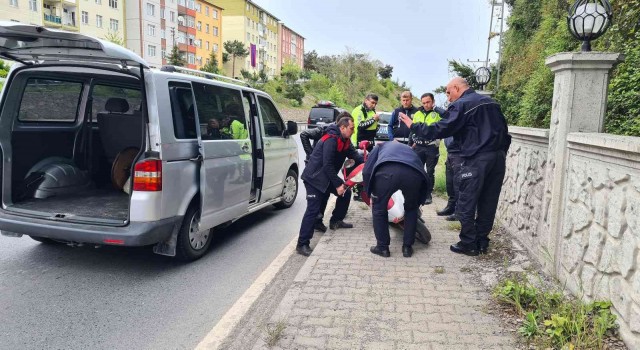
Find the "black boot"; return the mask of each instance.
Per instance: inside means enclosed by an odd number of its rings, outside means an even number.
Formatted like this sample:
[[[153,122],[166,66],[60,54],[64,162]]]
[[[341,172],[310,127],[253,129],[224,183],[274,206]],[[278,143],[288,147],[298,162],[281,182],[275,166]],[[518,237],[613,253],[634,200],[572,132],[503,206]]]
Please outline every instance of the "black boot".
[[[384,257],[390,257],[390,252],[388,248],[383,248],[376,246],[371,246],[370,249],[371,253]]]
[[[445,220],[448,221],[459,221],[455,213],[451,215],[446,217]]]
[[[330,229],[335,230],[341,228],[353,228],[353,224],[347,223],[343,221],[337,221],[335,222],[330,222]]]
[[[437,215],[440,216],[447,216],[451,215],[455,213],[455,206],[452,206],[448,204],[445,208],[439,211],[437,211]]]
[[[324,225],[322,221],[317,221],[314,226],[314,230],[325,233],[327,230],[327,226]]]
[[[428,194],[424,202],[424,205],[428,205],[432,204],[433,200],[432,199],[432,195],[430,194]]]
[[[310,256],[313,250],[312,250],[308,244],[304,245],[298,246],[296,248],[297,253],[298,253],[305,256]]]

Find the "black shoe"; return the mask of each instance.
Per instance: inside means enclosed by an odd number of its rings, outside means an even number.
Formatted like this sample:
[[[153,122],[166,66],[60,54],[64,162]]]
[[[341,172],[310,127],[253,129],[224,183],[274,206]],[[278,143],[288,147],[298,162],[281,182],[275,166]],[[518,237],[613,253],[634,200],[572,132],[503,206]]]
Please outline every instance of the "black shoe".
[[[432,204],[433,200],[432,199],[432,195],[430,194],[428,194],[427,197],[424,202],[424,205],[428,205]]]
[[[314,230],[321,232],[323,232],[323,233],[327,231],[327,226],[325,226],[320,220],[318,223],[317,221],[315,225],[314,226]]]
[[[413,249],[412,246],[408,246],[404,245],[402,247],[402,252],[404,257],[411,257],[413,253]]]
[[[298,246],[296,248],[297,253],[302,255],[305,256],[310,256],[313,250],[312,250],[308,244],[304,245]]]
[[[446,217],[445,220],[448,221],[459,221],[456,215],[457,214],[453,214],[451,215]]]
[[[384,257],[390,257],[390,252],[388,248],[381,248],[377,246],[371,246],[370,249],[371,253]]]
[[[468,255],[469,256],[475,256],[479,255],[479,252],[477,248],[475,249],[471,249],[464,246],[459,242],[455,244],[450,246],[450,250],[455,253]]]
[[[478,248],[479,254],[487,254],[489,245],[489,242],[478,243]]]
[[[455,207],[448,205],[443,209],[441,210],[436,212],[438,216],[449,216],[454,214],[455,212]]]
[[[335,222],[330,222],[330,229],[335,230],[341,228],[353,228],[353,224],[347,223],[343,221],[337,221]]]

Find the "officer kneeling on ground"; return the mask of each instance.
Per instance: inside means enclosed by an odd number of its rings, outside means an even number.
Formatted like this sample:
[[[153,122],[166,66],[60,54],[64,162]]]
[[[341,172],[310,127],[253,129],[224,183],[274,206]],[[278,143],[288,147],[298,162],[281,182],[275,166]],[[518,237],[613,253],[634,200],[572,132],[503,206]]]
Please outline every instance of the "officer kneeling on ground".
[[[391,196],[397,191],[401,189],[405,202],[404,231],[402,251],[404,257],[411,257],[413,253],[413,248],[419,211],[419,207],[427,197],[429,179],[417,154],[408,146],[397,141],[381,143],[375,147],[370,154],[363,170],[363,176],[365,189],[372,199],[372,208],[374,231],[377,243],[369,249],[372,253],[385,257],[390,257],[389,245],[390,240],[387,205]]]
[[[313,250],[309,247],[318,215],[322,207],[326,206],[326,202],[331,193],[337,196],[336,205],[330,220],[330,229],[347,228],[352,228],[354,225],[343,222],[350,202],[351,192],[337,175],[347,157],[354,160],[360,165],[364,160],[351,144],[350,138],[354,131],[354,124],[353,119],[347,112],[347,116],[342,117],[335,125],[328,126],[325,134],[315,146],[306,167],[301,176],[307,192],[307,207],[301,225],[296,251],[302,255],[309,256]]]
[[[461,224],[460,241],[449,248],[454,252],[474,256],[487,251],[489,244],[488,235],[492,229],[505,171],[505,163],[506,153],[511,141],[506,121],[497,102],[490,98],[476,93],[464,79],[458,77],[450,81],[446,88],[446,93],[451,104],[443,116],[443,119],[431,125],[413,123],[411,119],[401,113],[400,118],[416,134],[426,139],[440,139],[453,136],[454,141],[458,143],[463,162],[458,172],[459,192],[456,209],[456,214]]]

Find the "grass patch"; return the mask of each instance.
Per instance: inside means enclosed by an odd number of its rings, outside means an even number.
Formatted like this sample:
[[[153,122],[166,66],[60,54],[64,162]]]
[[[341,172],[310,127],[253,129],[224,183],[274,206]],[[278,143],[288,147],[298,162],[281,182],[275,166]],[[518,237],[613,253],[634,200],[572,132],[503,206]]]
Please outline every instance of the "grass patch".
[[[287,326],[286,322],[284,320],[280,320],[274,324],[266,324],[263,328],[264,335],[263,339],[268,347],[274,347],[282,337],[285,330]]]
[[[461,229],[461,223],[457,221],[453,222],[451,222],[447,224],[447,228],[450,230],[455,231],[460,231]]]
[[[616,334],[617,329],[616,317],[611,311],[611,301],[596,301],[587,303],[564,296],[561,292],[552,292],[541,290],[529,282],[526,277],[520,277],[504,279],[494,290],[494,297],[500,302],[508,306],[522,317],[518,333],[526,339],[528,343],[542,349],[602,349],[605,339]]]
[[[444,267],[442,266],[436,266],[435,269],[435,273],[439,274],[443,274],[445,271]]]
[[[434,193],[440,195],[445,196],[447,195],[446,188],[446,169],[445,162],[447,157],[447,153],[446,148],[443,141],[441,141],[440,146],[440,155],[438,161],[438,165],[436,166],[435,175]]]

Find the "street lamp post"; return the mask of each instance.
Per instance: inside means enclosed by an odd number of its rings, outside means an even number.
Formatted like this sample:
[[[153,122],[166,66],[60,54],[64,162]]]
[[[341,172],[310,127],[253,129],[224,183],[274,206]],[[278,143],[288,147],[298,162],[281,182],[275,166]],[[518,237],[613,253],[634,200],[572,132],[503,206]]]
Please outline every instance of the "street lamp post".
[[[570,7],[567,19],[569,30],[574,37],[582,42],[582,46],[581,51],[586,52],[591,51],[591,41],[596,39],[606,32],[612,22],[612,7],[608,0],[578,0]]]
[[[491,78],[491,71],[486,67],[479,67],[475,72],[475,79],[478,84],[482,90],[484,90],[484,86],[488,84]]]

